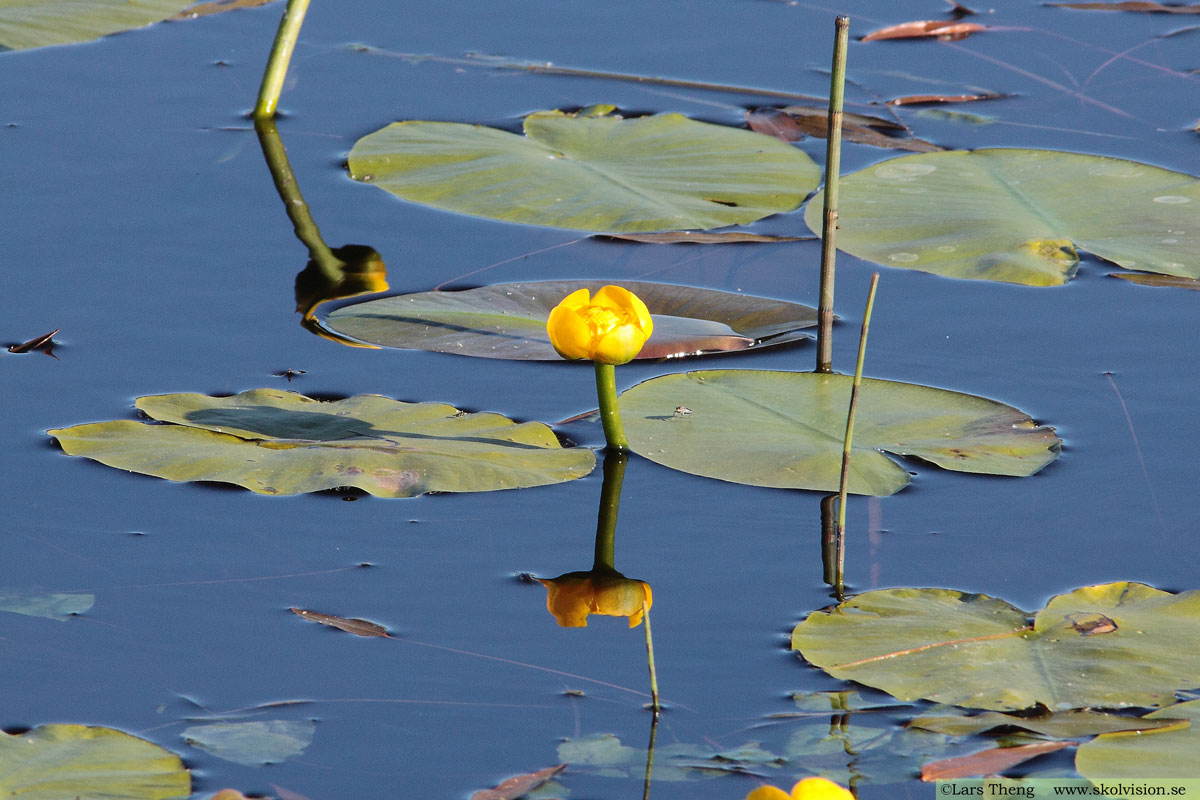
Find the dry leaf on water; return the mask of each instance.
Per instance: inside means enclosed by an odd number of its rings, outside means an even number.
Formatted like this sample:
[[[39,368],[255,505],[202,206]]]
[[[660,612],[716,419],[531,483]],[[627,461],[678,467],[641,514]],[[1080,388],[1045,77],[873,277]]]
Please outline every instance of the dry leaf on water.
[[[271,784],[272,788],[279,796],[280,800],[310,800],[309,798],[275,784]]]
[[[903,105],[957,103],[996,99],[1007,96],[999,93],[983,93],[979,94],[944,95],[928,94],[901,96],[888,100],[883,104],[898,106]]]
[[[49,354],[53,344],[52,337],[60,331],[60,329],[56,329],[48,333],[34,338],[22,343],[9,346],[8,351],[15,354],[27,353],[36,350],[44,348],[46,353]]]
[[[1057,741],[1011,747],[993,748],[981,751],[965,756],[949,758],[925,764],[920,772],[922,781],[932,781],[989,775],[998,773],[1038,756],[1079,744],[1074,741]]]
[[[245,795],[238,791],[233,789],[224,789],[219,791],[210,798],[210,800],[249,800]]]
[[[309,610],[292,607],[291,611],[305,619],[342,630],[355,635],[367,637],[380,637],[391,638],[386,628],[377,624],[358,618],[345,618]]]
[[[886,39],[932,37],[949,40],[966,38],[970,34],[986,30],[986,26],[976,23],[964,23],[952,21],[923,20],[904,23],[883,28],[863,36],[860,41],[866,42]]]
[[[790,106],[783,109],[761,108],[746,112],[747,125],[754,131],[790,142],[800,141],[805,135],[826,138],[828,130],[827,111],[799,106]],[[882,133],[878,129],[907,133],[907,128],[900,124],[877,117],[853,114],[847,114],[843,116],[842,137],[848,141],[879,147],[920,152],[930,152],[944,149],[934,144],[917,138],[903,138]]]
[[[493,788],[479,791],[472,795],[471,800],[516,800],[542,785],[566,768],[566,764],[559,765],[507,779]]]

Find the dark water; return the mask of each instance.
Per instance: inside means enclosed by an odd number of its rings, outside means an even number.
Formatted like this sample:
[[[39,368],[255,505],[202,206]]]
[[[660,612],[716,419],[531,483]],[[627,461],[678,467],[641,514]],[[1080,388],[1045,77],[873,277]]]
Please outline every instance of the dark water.
[[[591,370],[562,364],[514,364],[425,353],[347,349],[299,328],[291,285],[307,254],[293,234],[246,119],[281,9],[275,6],[162,25],[89,44],[0,55],[0,174],[5,185],[4,338],[15,342],[59,327],[57,357],[4,355],[2,592],[94,592],[95,608],[66,622],[3,614],[0,727],[76,721],[135,731],[185,756],[201,797],[224,786],[269,794],[273,783],[311,798],[463,797],[508,775],[554,764],[562,738],[607,732],[640,749],[649,737],[643,633],[602,617],[585,630],[556,628],[540,586],[516,580],[520,572],[546,577],[590,567],[600,476],[535,490],[393,501],[326,494],[285,499],[143,478],[61,455],[44,429],[130,415],[134,397],[165,392],[229,393],[266,385],[330,397],[372,392],[554,422],[593,407]],[[285,91],[279,128],[302,189],[329,244],[368,243],[385,257],[393,290],[550,278],[651,279],[816,303],[816,242],[762,247],[658,247],[579,241],[579,234],[474,220],[402,203],[349,179],[339,165],[356,138],[400,117],[508,124],[530,110],[608,102],[633,111],[675,111],[733,125],[755,97],[408,61],[347,46],[454,57],[469,53],[824,95],[834,13],[850,13],[853,34],[943,11],[931,3],[627,2],[404,3],[318,0],[311,9]],[[1128,285],[1092,260],[1066,288],[991,286],[884,268],[867,361],[868,375],[952,388],[1009,402],[1060,431],[1064,457],[1032,480],[967,477],[917,465],[913,486],[892,498],[851,500],[846,576],[854,587],[942,586],[992,594],[1032,610],[1060,591],[1107,580],[1141,580],[1171,590],[1195,588],[1197,330],[1194,293]],[[754,740],[778,754],[796,726],[755,727],[764,715],[790,710],[789,692],[843,688],[785,650],[794,622],[830,601],[821,577],[817,494],[766,490],[696,479],[633,457],[626,476],[615,564],[654,586],[653,619],[660,685],[671,705],[657,741],[733,748]],[[1014,96],[960,109],[996,118],[990,125],[966,125],[901,111],[918,135],[949,147],[1030,146],[1123,156],[1194,174],[1197,170],[1195,43],[1182,17],[1075,12],[1009,2],[981,21],[1006,28],[956,42],[851,44],[849,103],[975,86]],[[189,715],[301,700],[253,718],[318,720],[315,739],[302,756],[265,768],[241,767],[186,746],[178,736]],[[839,257],[835,367],[849,372],[871,264]],[[562,779],[572,798],[640,798],[643,780],[637,764],[623,780],[575,768]],[[397,641],[349,637],[299,620],[291,605],[371,619],[394,630]],[[653,786],[655,798],[742,798],[757,781],[740,777]],[[812,346],[708,360],[707,365],[810,370]],[[621,367],[622,387],[680,367],[671,363]],[[531,664],[624,688],[414,644],[410,640]],[[847,144],[847,173],[893,153]],[[804,233],[799,213],[754,225],[769,233]],[[597,425],[573,424],[566,431],[591,447],[603,441]],[[805,771],[798,764],[761,769],[781,786]],[[915,782],[862,796],[922,795]],[[304,370],[290,385],[273,372]],[[800,145],[820,161],[821,141]]]

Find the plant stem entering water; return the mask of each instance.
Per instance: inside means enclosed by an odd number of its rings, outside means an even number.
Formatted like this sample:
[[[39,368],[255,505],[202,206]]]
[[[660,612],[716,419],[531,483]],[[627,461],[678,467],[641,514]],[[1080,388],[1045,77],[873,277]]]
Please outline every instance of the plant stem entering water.
[[[843,450],[838,501],[836,589],[839,593],[843,590],[845,511],[853,430],[859,391],[861,383],[867,338],[879,277],[879,273],[874,273],[870,285],[861,331],[855,371],[849,405]]]
[[[290,61],[310,0],[288,0],[285,10],[272,47],[262,81],[254,113],[256,119],[274,117]]]
[[[829,105],[823,212],[821,266],[818,311],[818,345],[816,373],[832,373],[832,339],[835,255],[838,211],[838,178],[840,170],[840,153],[844,98],[845,71],[849,21],[847,16],[839,15],[835,23],[835,37]]]
[[[595,370],[600,414],[608,448],[619,453],[628,451],[628,444],[620,417],[615,380],[615,366],[595,361]]]

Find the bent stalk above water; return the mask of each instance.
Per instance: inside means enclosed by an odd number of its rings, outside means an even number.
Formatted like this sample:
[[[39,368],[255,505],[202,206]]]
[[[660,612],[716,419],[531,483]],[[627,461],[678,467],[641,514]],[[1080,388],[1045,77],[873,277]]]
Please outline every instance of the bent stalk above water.
[[[310,0],[288,0],[285,10],[272,47],[262,81],[254,113],[256,119],[271,118],[275,116],[278,102],[291,58]]]

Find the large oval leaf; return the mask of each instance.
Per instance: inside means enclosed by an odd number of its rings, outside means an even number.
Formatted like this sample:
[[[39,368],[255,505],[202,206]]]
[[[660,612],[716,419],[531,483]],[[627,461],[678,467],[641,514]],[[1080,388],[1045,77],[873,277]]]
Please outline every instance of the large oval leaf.
[[[1180,720],[1179,724],[1155,730],[1106,733],[1080,746],[1076,754],[1075,765],[1078,772],[1088,779],[1165,779],[1194,774],[1194,765],[1200,762],[1200,699],[1164,707],[1145,716],[1142,720]]]
[[[425,121],[398,122],[358,140],[348,156],[352,178],[374,184],[401,198],[447,210],[511,222],[602,232],[631,232],[711,228],[748,223],[774,213],[794,210],[819,181],[819,168],[803,152],[778,140],[749,131],[694,121],[675,113],[628,119],[538,112],[524,119],[524,136],[478,125]]]
[[[1053,598],[1031,623],[1026,613],[997,598],[951,590],[899,588],[863,593],[834,607],[814,613],[794,628],[791,645],[807,660],[835,677],[877,687],[905,701],[920,698],[956,705],[997,710],[1016,710],[1039,704],[1052,708],[1158,706],[1173,702],[1176,690],[1200,686],[1200,653],[1182,644],[1200,638],[1200,590],[1175,595],[1138,583],[1121,582],[1081,588]]]
[[[278,763],[301,754],[312,742],[317,724],[312,720],[256,720],[237,722],[217,722],[190,726],[180,734],[188,744],[231,762],[251,766],[261,766]]]
[[[831,491],[838,490],[847,410],[853,378],[844,375],[752,370],[716,370],[672,374],[641,383],[621,394],[620,403],[626,432],[634,451],[648,459],[685,472],[751,485]],[[979,397],[918,385],[864,378],[860,391],[850,465],[849,492],[885,496],[906,486],[909,472],[881,452],[917,457],[951,470],[1014,476],[1032,475],[1058,456],[1060,442],[1051,428],[1038,427],[1028,416],[1009,406]]]
[[[570,293],[584,286],[594,293],[605,281],[550,281],[496,285],[461,291],[435,291],[384,298],[346,306],[328,315],[326,326],[337,332],[371,344],[503,359],[562,360],[551,345],[545,328],[549,312]],[[736,350],[806,338],[800,330],[816,325],[816,310],[799,304],[697,288],[640,282],[620,283],[645,301],[654,318],[654,333],[637,358],[657,358]]]
[[[165,19],[194,4],[195,0],[0,0],[0,46],[13,50],[89,41],[113,33],[143,26]]]
[[[152,743],[113,729],[69,724],[52,724],[38,727],[26,733],[11,735],[0,732],[0,797],[19,797],[23,800],[113,800],[163,800],[188,797],[191,792],[191,777],[177,756]]]
[[[218,481],[236,484],[258,493],[285,495],[349,486],[384,497],[409,497],[432,491],[471,492],[539,486],[580,478],[593,470],[595,454],[584,448],[563,449],[549,427],[535,422],[518,424],[498,414],[461,412],[447,404],[406,403],[375,395],[362,395],[327,403],[290,392],[259,388],[221,399],[193,393],[139,397],[137,408],[167,426],[117,420],[48,431],[68,454],[85,456],[111,466],[177,481]]]
[[[949,276],[1042,286],[1064,284],[1077,270],[1076,247],[1129,269],[1192,278],[1200,277],[1200,181],[1196,177],[1126,160],[1063,152],[1025,149],[989,149],[918,154],[890,160],[841,179],[837,248],[869,261]],[[812,230],[821,230],[821,200],[815,197],[806,210],[806,222]]]

